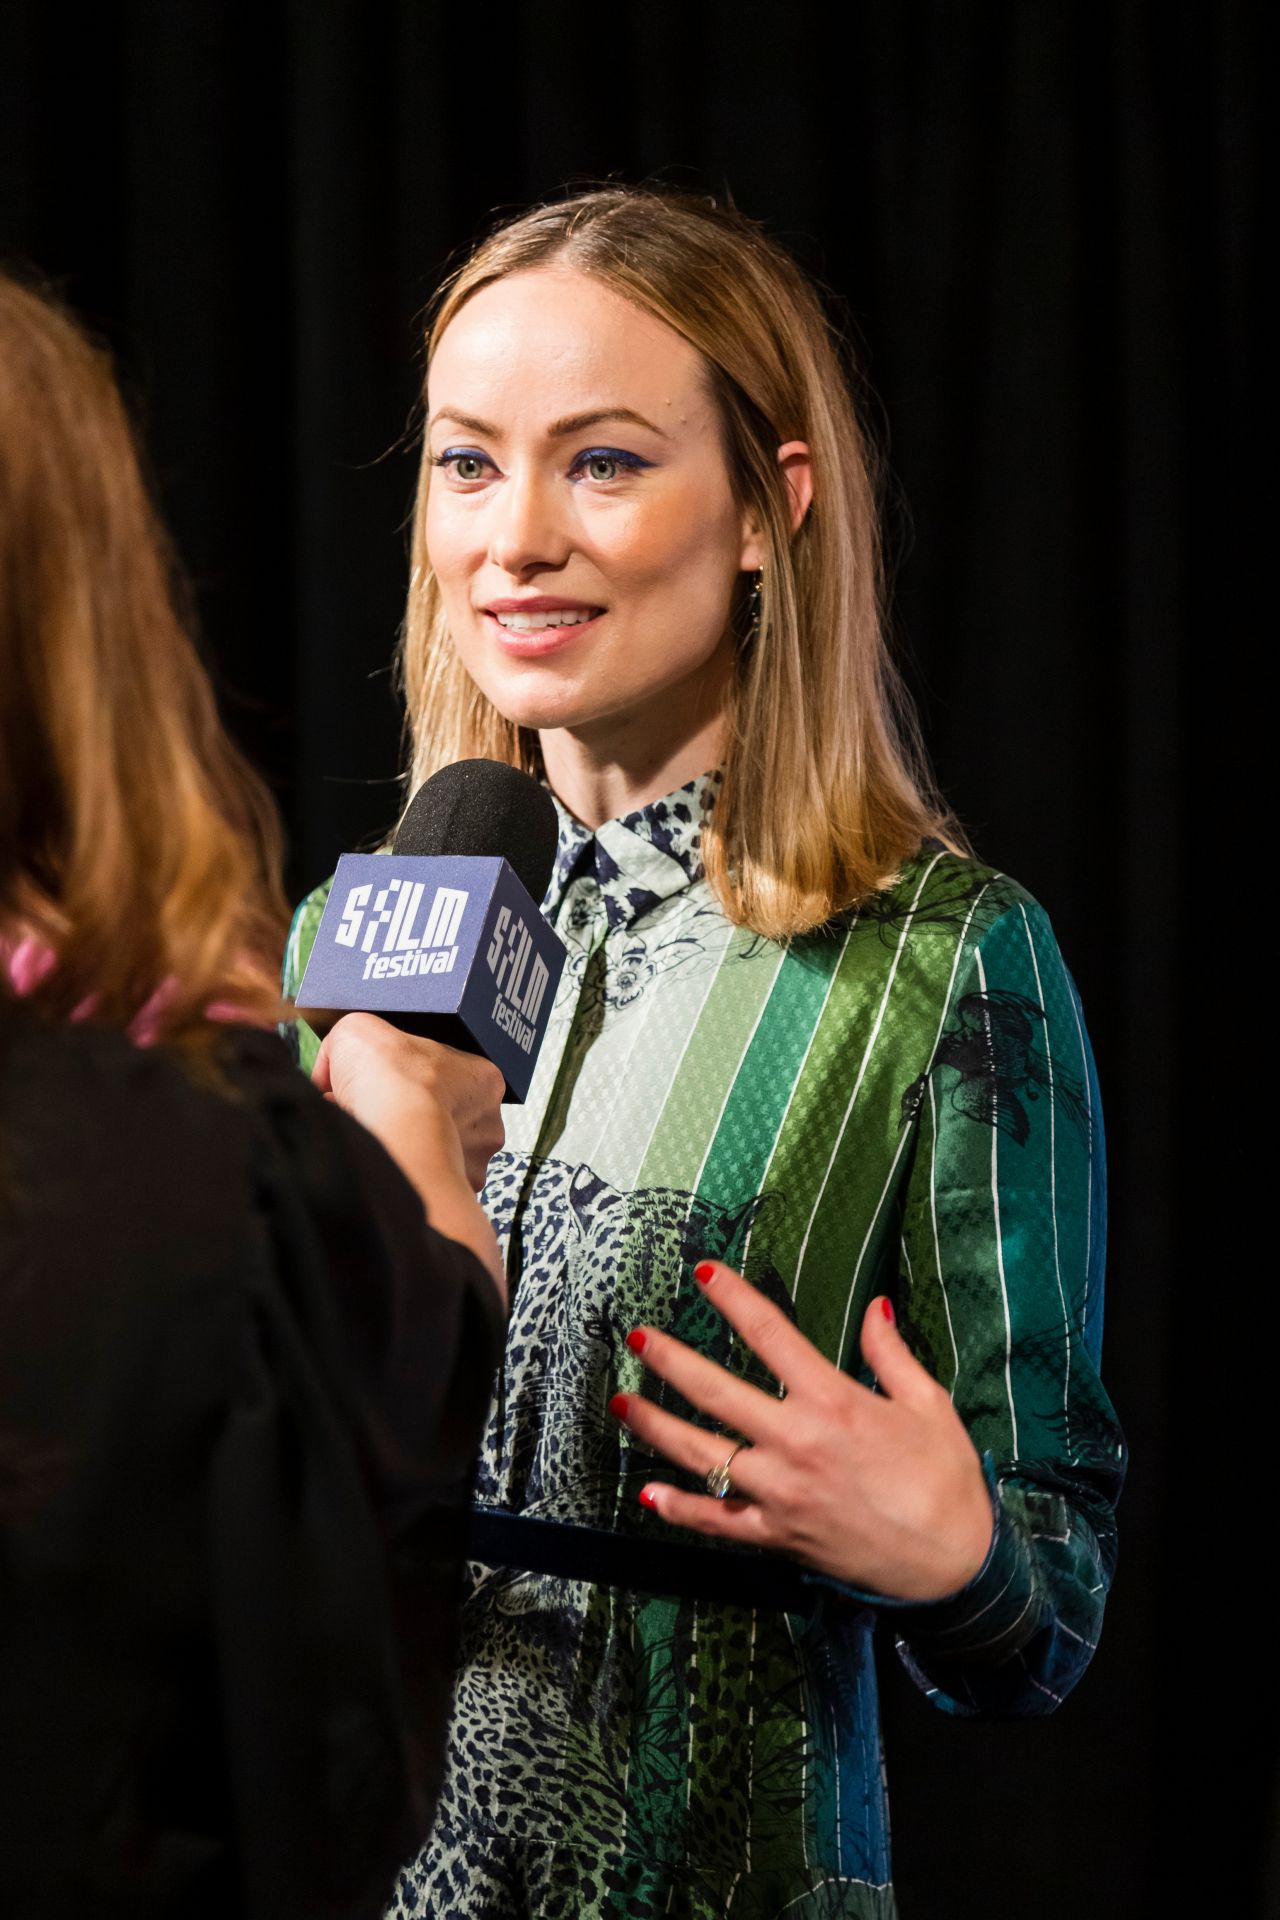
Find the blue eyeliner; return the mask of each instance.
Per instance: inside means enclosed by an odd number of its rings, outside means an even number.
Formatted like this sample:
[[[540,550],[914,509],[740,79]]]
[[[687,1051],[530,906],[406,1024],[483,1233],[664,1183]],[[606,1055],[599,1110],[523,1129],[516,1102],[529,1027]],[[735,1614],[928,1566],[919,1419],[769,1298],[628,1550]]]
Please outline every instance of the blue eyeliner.
[[[574,459],[569,470],[573,473],[592,461],[599,459],[612,461],[630,473],[653,467],[655,463],[633,453],[612,447],[601,446],[584,449]]]
[[[571,475],[579,473],[582,468],[595,460],[606,460],[612,462],[625,472],[632,473],[652,468],[656,463],[627,450],[604,446],[586,448],[575,456],[568,470]],[[480,449],[466,446],[448,447],[438,455],[431,456],[431,464],[441,469],[460,459],[474,460],[496,471],[496,463]]]

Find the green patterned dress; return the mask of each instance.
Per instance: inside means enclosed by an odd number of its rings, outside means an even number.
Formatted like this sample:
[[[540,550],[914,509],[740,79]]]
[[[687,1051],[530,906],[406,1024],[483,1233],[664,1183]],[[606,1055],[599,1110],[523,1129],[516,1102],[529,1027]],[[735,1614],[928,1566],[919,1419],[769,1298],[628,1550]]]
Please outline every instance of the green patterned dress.
[[[938,1707],[959,1714],[1035,1715],[1053,1709],[1089,1661],[1110,1576],[1124,1444],[1098,1378],[1105,1218],[1103,1123],[1078,998],[1042,909],[1008,878],[929,846],[905,866],[897,886],[820,934],[780,946],[729,924],[701,873],[699,831],[718,784],[713,775],[591,834],[563,814],[557,871],[544,907],[571,953],[528,1104],[506,1109],[507,1141],[484,1190],[513,1281],[511,1322],[476,1479],[476,1507],[519,1551],[479,1553],[469,1570],[448,1777],[431,1840],[401,1876],[391,1912],[429,1920],[610,1920],[883,1918],[894,1913],[872,1642],[878,1632]],[[635,1324],[658,1324],[750,1377],[754,1364],[691,1279],[700,1256],[724,1258],[780,1303],[824,1354],[865,1379],[856,1338],[869,1299],[890,1292],[906,1340],[950,1393],[988,1467],[997,1524],[989,1561],[963,1592],[933,1605],[900,1605],[760,1556],[736,1555],[719,1585],[698,1575],[722,1549],[679,1536],[636,1503],[646,1479],[693,1483],[640,1449],[606,1412],[613,1392],[661,1391],[623,1344]],[[285,983],[297,987],[325,890],[299,909]]]

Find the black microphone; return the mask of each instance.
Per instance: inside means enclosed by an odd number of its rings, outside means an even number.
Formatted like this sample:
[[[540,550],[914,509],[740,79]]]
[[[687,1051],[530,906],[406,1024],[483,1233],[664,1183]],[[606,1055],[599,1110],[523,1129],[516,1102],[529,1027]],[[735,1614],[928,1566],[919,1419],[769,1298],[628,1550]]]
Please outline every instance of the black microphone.
[[[404,812],[393,841],[393,854],[423,857],[466,856],[495,856],[506,860],[532,900],[540,903],[550,883],[558,844],[558,820],[548,789],[523,771],[504,763],[479,758],[456,762],[440,770],[420,787]]]
[[[504,1072],[509,1100],[526,1096],[565,959],[565,949],[538,909],[553,872],[558,836],[556,810],[546,787],[510,765],[477,758],[447,766],[423,784],[406,809],[389,855],[345,855],[341,858],[297,996],[299,1015],[322,1034],[345,1012],[365,1009],[408,1031],[486,1056]]]

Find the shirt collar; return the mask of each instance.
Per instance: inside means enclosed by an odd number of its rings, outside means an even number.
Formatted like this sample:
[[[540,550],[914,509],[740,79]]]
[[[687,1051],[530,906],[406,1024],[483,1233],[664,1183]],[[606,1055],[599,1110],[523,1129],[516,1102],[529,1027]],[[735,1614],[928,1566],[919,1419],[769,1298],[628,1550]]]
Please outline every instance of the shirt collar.
[[[718,770],[698,777],[650,804],[601,825],[594,833],[571,816],[556,799],[559,837],[554,873],[542,909],[553,917],[570,885],[583,878],[594,881],[600,890],[610,930],[629,924],[663,900],[683,890],[703,876],[702,829],[723,778]]]

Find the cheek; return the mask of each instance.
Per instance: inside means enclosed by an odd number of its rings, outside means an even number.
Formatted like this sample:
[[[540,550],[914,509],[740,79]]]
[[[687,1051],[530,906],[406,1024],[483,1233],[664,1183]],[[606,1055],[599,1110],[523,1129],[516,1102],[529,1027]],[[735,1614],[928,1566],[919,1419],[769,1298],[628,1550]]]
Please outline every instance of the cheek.
[[[698,601],[725,599],[730,592],[736,565],[736,528],[732,510],[708,515],[705,499],[680,491],[660,501],[632,508],[599,530],[598,551],[619,585],[670,595],[695,596]]]
[[[434,492],[428,494],[424,523],[424,534],[427,557],[443,592],[448,595],[451,585],[464,583],[474,564],[472,552],[476,542],[469,529],[466,516],[458,514],[454,501]]]

